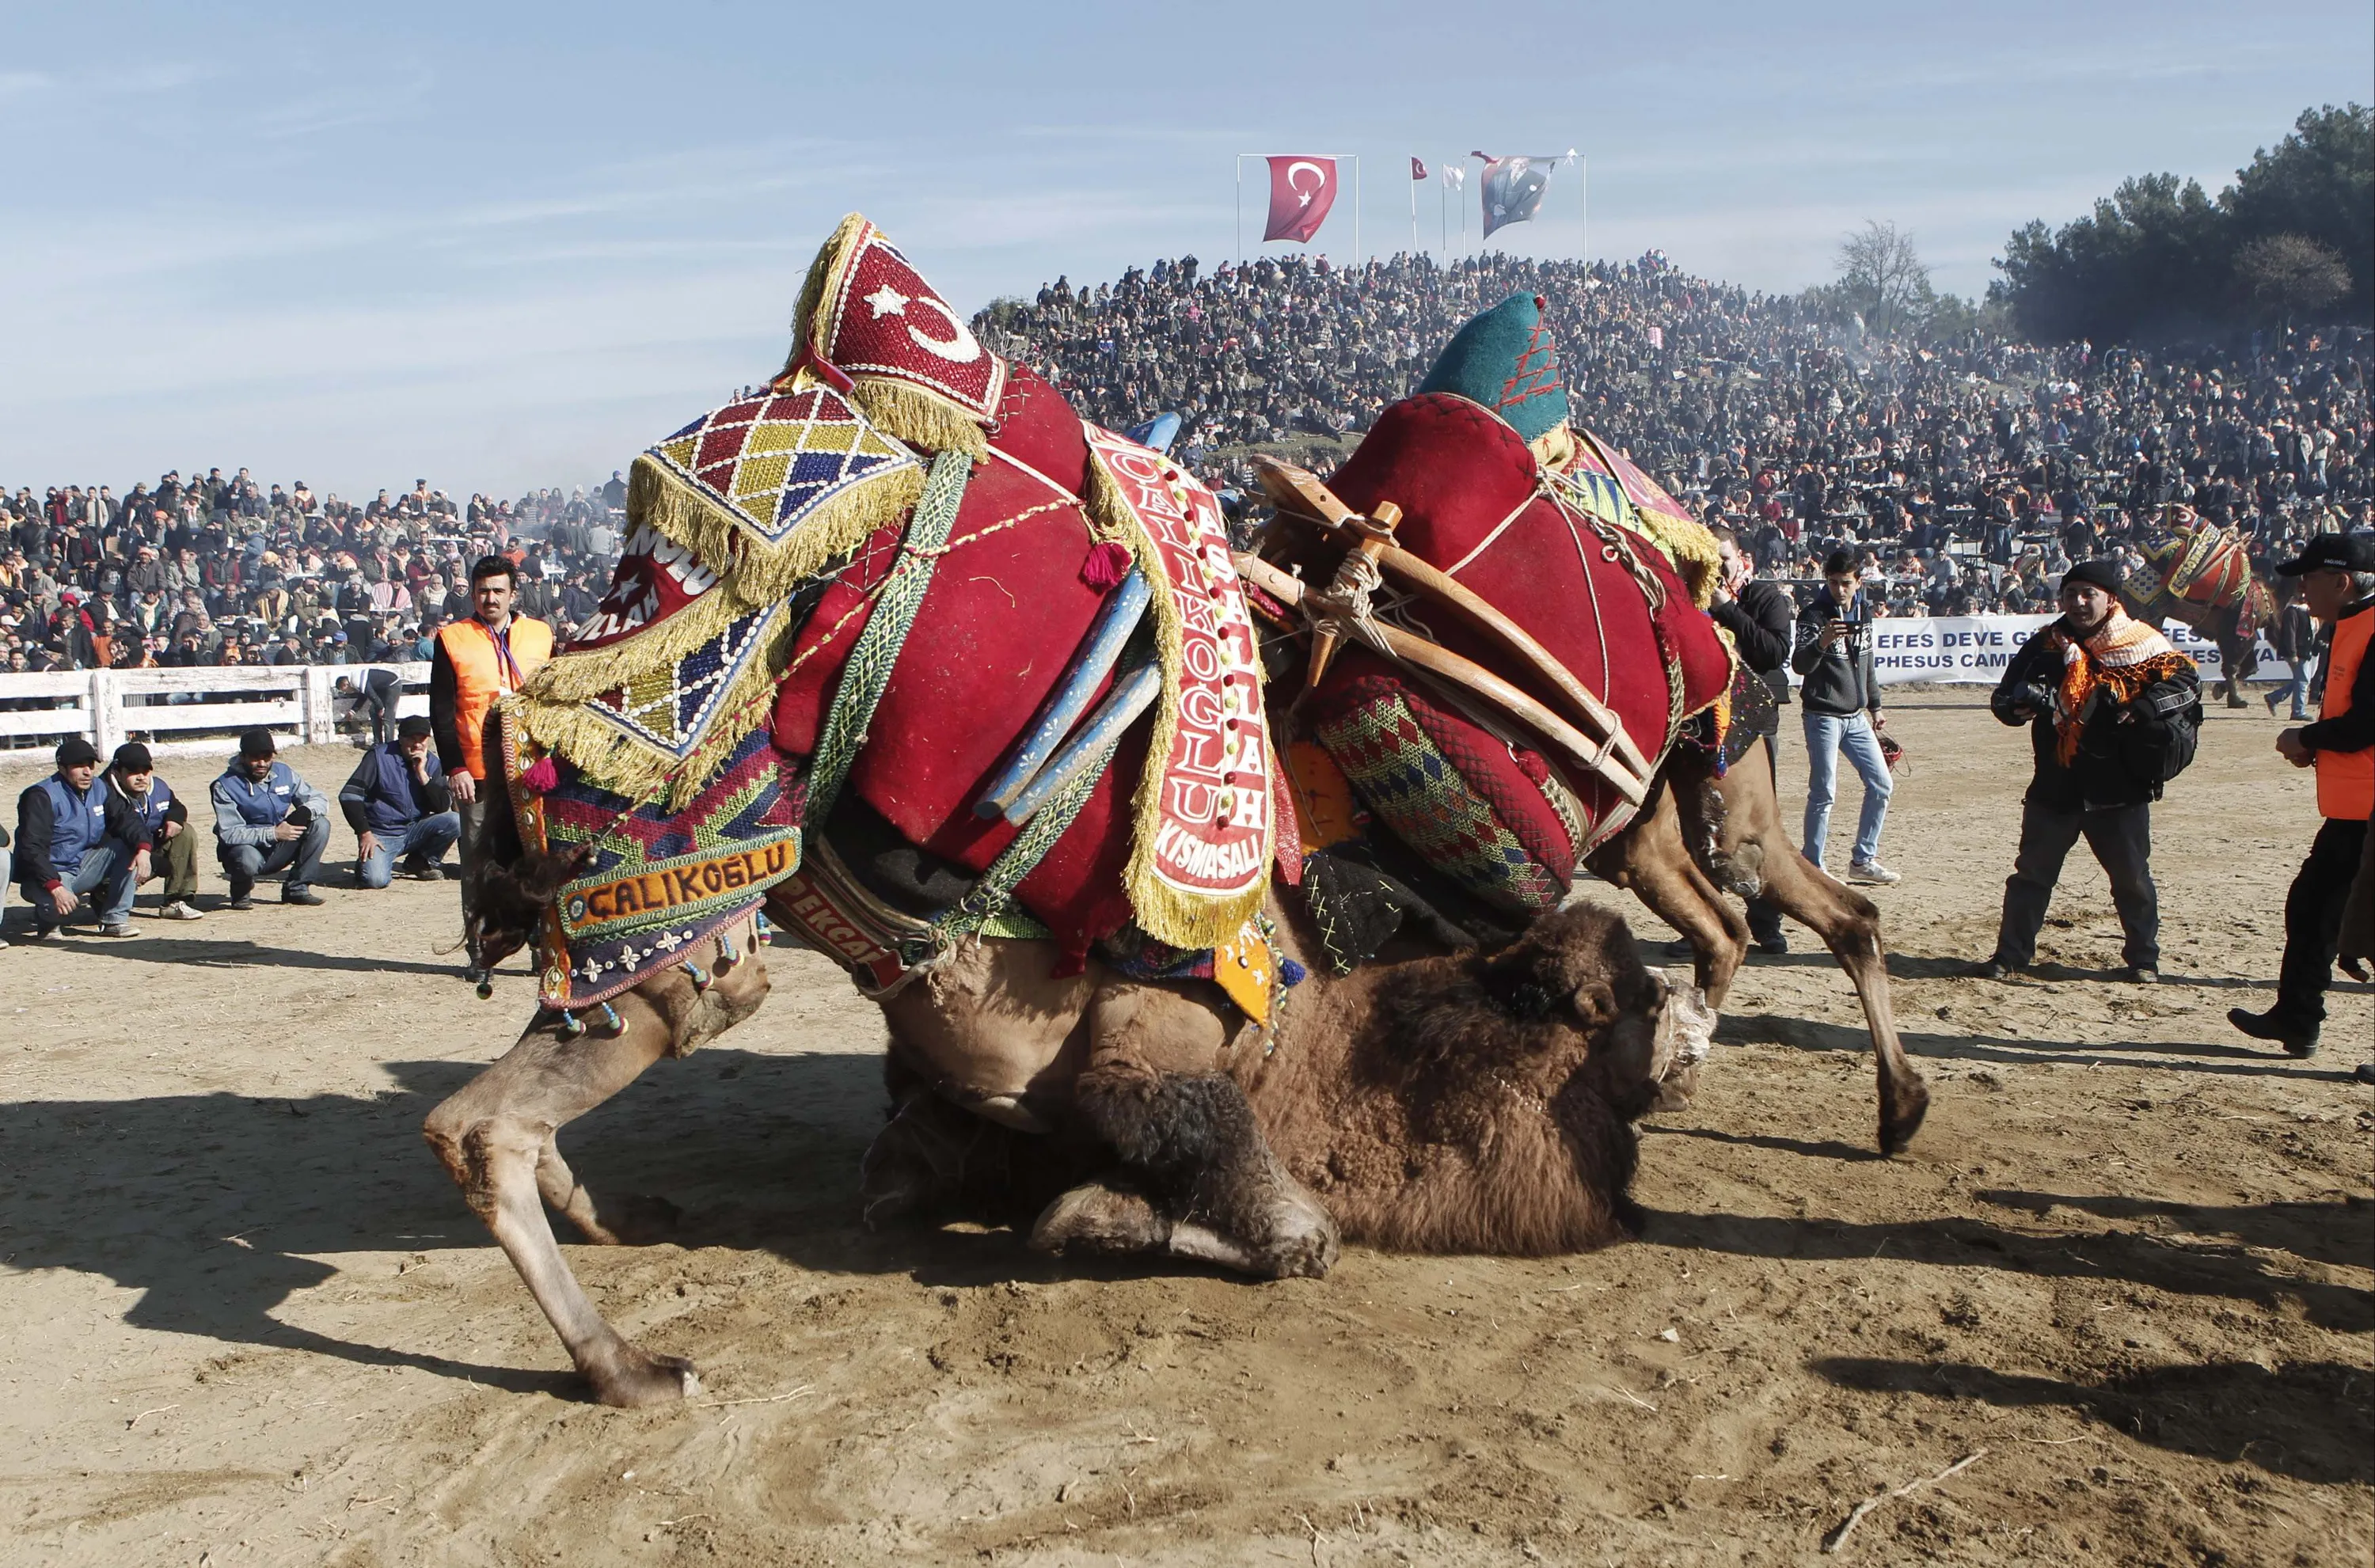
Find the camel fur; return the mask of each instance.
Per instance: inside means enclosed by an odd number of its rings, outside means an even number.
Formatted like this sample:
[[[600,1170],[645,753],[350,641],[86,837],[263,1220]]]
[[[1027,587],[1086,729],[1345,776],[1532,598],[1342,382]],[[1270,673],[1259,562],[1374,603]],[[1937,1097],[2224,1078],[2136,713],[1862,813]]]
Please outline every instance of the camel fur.
[[[1050,1187],[1046,1170],[1088,1174],[1046,1203],[1030,1234],[1034,1247],[1073,1254],[1149,1254],[1211,1263],[1263,1278],[1325,1274],[1345,1234],[1400,1249],[1538,1253],[1596,1246],[1633,1234],[1640,1219],[1626,1192],[1637,1157],[1631,1121],[1655,1102],[1663,1073],[1703,1043],[1711,1014],[1669,1005],[1667,983],[1643,967],[1621,922],[1588,908],[1546,916],[1507,949],[1404,959],[1332,979],[1299,912],[1271,901],[1283,948],[1311,971],[1271,1031],[1247,1023],[1210,981],[1136,982],[1093,961],[1082,974],[1058,978],[1052,942],[993,938],[962,945],[882,1003],[891,1033],[894,1114],[864,1161],[862,1193],[870,1220],[923,1209],[994,1179],[1010,1194]],[[620,1028],[570,1034],[559,1014],[542,1012],[510,1052],[430,1114],[423,1135],[514,1264],[601,1402],[627,1407],[668,1403],[698,1389],[691,1363],[635,1347],[602,1319],[567,1268],[545,1211],[558,1211],[596,1244],[642,1240],[666,1206],[598,1198],[577,1184],[557,1148],[559,1128],[616,1094],[663,1055],[681,1055],[756,1011],[768,989],[763,953],[748,921],[614,1001]],[[481,963],[499,961],[534,925],[530,898],[550,879],[551,867],[525,866],[480,879],[471,951]]]

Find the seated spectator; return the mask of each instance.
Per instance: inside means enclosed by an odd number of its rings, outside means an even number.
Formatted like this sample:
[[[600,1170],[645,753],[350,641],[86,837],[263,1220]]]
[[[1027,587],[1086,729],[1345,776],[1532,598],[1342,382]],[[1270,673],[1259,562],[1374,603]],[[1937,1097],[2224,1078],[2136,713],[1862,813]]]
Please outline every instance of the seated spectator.
[[[431,725],[425,715],[401,719],[395,743],[379,742],[366,751],[338,794],[339,806],[358,838],[357,878],[361,887],[377,890],[388,886],[393,875],[431,881],[444,879],[443,857],[460,834],[460,819],[433,748]]]
[[[26,789],[19,796],[16,870],[23,895],[34,906],[36,939],[52,940],[77,913],[86,894],[97,894],[95,912],[100,935],[118,937],[135,935],[128,919],[134,895],[136,858],[148,851],[145,822],[96,781],[98,756],[89,740],[76,736],[59,744],[55,753],[56,772]]]
[[[193,904],[197,880],[195,835],[188,831],[186,806],[156,773],[149,748],[136,741],[120,745],[102,777],[112,795],[142,820],[149,848],[135,859],[135,887],[160,877],[163,882],[159,917],[177,921],[195,921],[204,916]]]
[[[238,756],[211,787],[219,856],[231,888],[227,909],[251,909],[254,883],[263,876],[286,871],[282,902],[314,907],[325,902],[312,890],[329,836],[329,800],[277,757],[277,742],[268,729],[254,728],[241,734]]]

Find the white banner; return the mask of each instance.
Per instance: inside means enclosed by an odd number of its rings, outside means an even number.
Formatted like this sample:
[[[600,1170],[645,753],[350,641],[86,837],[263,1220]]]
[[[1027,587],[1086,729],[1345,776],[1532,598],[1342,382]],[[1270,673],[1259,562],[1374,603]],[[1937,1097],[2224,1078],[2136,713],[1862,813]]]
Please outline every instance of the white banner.
[[[1883,618],[1871,622],[1875,671],[1882,685],[1913,682],[1996,684],[2009,662],[2032,633],[2058,618],[2049,615],[1987,615],[1967,617]],[[2174,619],[2163,627],[2172,644],[2196,661],[2205,684],[2222,678],[2223,667],[2216,645]],[[2288,678],[2288,666],[2275,656],[2263,636],[2259,643],[2259,664],[2253,680],[2279,681]]]

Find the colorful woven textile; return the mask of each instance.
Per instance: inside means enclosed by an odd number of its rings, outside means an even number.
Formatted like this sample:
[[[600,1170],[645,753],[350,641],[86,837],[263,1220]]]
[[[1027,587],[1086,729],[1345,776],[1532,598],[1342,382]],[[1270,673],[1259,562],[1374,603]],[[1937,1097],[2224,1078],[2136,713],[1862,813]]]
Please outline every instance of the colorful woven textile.
[[[1471,319],[1455,335],[1420,384],[1420,393],[1456,393],[1496,413],[1530,442],[1568,418],[1569,403],[1555,347],[1542,322],[1543,297],[1515,293],[1497,305]]]
[[[647,455],[725,509],[762,545],[774,548],[820,506],[854,485],[918,465],[916,454],[872,426],[850,401],[828,386],[800,379],[794,389],[729,403],[711,411],[650,449]]]
[[[797,868],[803,789],[798,775],[759,728],[748,734],[703,790],[679,808],[604,789],[566,760],[556,761],[554,786],[538,796],[521,783],[515,757],[511,788],[524,842],[534,851],[593,847],[581,874],[561,890],[545,925],[540,961],[542,999],[549,1007],[583,1008],[617,995],[669,963],[689,946],[749,912],[771,886]]]
[[[1091,425],[1088,437],[1099,479],[1132,525],[1131,548],[1149,581],[1163,585],[1152,606],[1164,678],[1150,752],[1156,764],[1138,792],[1138,838],[1128,878],[1136,918],[1151,935],[1179,947],[1211,946],[1230,940],[1260,906],[1272,856],[1271,756],[1258,673],[1258,640],[1230,553],[1230,537],[1216,496],[1161,454]]]
[[[1582,508],[1543,473],[1533,453],[1508,424],[1463,396],[1425,393],[1388,407],[1329,485],[1347,504],[1366,513],[1389,501],[1403,512],[1396,538],[1402,548],[1448,573],[1526,630],[1621,720],[1627,734],[1653,766],[1680,734],[1684,720],[1717,701],[1731,684],[1735,657],[1667,560],[1640,535]],[[1500,643],[1456,618],[1436,616],[1428,622],[1443,646],[1524,686],[1555,710],[1566,700],[1515,664]],[[1580,851],[1596,847],[1631,820],[1637,809],[1602,779],[1569,772],[1563,775],[1584,817]],[[1324,699],[1347,666],[1341,658],[1314,701]],[[1498,747],[1479,729],[1478,750]]]
[[[1377,818],[1413,852],[1490,906],[1527,915],[1554,909],[1570,886],[1578,853],[1575,824],[1561,814],[1565,803],[1546,788],[1550,772],[1533,753],[1495,742],[1478,726],[1429,702],[1365,654],[1347,654],[1353,668],[1341,687],[1332,679],[1317,713],[1314,734]]]
[[[588,699],[580,708],[586,716],[608,723],[677,763],[686,760],[708,737],[709,729],[741,677],[762,659],[787,619],[787,605],[783,602],[739,616],[686,654],[628,678],[619,685]]]

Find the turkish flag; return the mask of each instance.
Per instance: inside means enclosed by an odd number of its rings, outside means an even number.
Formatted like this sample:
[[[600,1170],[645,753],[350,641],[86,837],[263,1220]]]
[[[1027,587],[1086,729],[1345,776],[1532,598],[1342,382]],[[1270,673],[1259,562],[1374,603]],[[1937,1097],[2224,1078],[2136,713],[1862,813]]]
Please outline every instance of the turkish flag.
[[[1282,240],[1307,242],[1318,230],[1331,207],[1337,193],[1338,178],[1336,160],[1323,157],[1270,156],[1271,192],[1264,241]]]
[[[1427,168],[1421,159],[1414,156],[1411,159],[1411,176],[1413,182],[1424,181],[1428,176]]]

